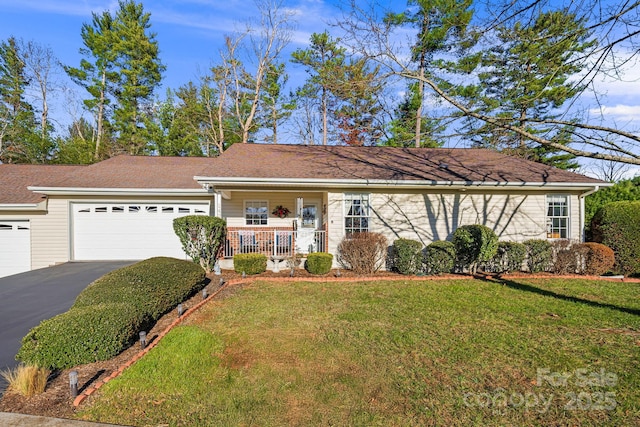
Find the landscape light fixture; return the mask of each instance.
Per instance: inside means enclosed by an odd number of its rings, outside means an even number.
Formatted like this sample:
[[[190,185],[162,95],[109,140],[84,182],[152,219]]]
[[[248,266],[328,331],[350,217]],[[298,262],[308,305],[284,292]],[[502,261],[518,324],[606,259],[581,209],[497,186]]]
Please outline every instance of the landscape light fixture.
[[[224,284],[224,278],[220,278],[219,286],[222,287]]]
[[[206,299],[208,294],[207,291],[206,287],[202,289],[202,296],[203,300]]]
[[[341,275],[340,269],[338,268],[337,267],[336,273],[336,277],[340,277]]]
[[[245,279],[246,278],[246,274],[244,270],[242,273],[242,279]]]
[[[290,277],[294,277],[295,272],[294,268],[291,268],[290,275]]]
[[[146,346],[147,342],[147,336],[146,331],[140,331],[139,334],[140,347],[144,350]]]
[[[178,317],[182,316],[182,315],[184,311],[183,305],[180,303],[179,305],[178,303],[177,309],[178,313]]]
[[[77,397],[78,393],[78,372],[74,370],[69,373],[69,377],[70,391],[71,397]]]

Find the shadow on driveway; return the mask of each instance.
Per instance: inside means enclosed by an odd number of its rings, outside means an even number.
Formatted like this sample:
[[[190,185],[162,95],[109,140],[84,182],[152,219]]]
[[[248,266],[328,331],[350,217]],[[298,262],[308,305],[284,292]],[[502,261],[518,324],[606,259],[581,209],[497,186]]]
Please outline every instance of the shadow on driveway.
[[[105,262],[72,262],[0,278],[0,347],[0,370],[6,370],[16,366],[15,356],[20,347],[22,337],[26,335],[31,328],[38,325],[41,321],[52,317],[68,310],[74,302],[78,294],[92,282],[98,278],[109,272],[134,263],[133,261],[107,261]],[[6,386],[4,379],[0,378],[0,393],[4,392]]]

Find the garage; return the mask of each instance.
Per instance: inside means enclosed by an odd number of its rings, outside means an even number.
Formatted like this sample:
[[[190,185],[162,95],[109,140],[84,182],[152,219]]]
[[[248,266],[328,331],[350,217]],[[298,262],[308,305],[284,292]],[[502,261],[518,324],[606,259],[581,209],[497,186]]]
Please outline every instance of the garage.
[[[185,259],[186,255],[181,248],[180,242],[173,230],[173,219],[189,215],[209,215],[210,209],[209,203],[129,203],[72,203],[72,259],[79,261],[98,260],[139,260],[157,256],[167,256]]]
[[[12,221],[2,220],[0,223],[0,277],[3,277],[28,271],[31,269],[31,253],[30,224],[28,220],[20,221]]]

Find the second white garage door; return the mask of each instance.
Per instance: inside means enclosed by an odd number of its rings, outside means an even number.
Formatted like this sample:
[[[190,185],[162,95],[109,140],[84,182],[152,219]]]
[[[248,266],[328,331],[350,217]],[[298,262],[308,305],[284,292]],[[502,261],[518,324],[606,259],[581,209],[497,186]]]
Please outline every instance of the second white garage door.
[[[31,270],[30,232],[30,225],[29,221],[0,221],[0,277],[3,277]]]
[[[173,229],[173,219],[189,215],[209,215],[209,203],[194,204],[130,203],[91,203],[76,203],[72,205],[73,260],[139,260],[157,256],[167,256],[185,259],[187,258]]]

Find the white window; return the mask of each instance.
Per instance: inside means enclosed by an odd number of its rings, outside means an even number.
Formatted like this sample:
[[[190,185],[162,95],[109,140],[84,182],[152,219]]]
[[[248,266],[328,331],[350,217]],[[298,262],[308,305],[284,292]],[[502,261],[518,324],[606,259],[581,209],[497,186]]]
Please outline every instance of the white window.
[[[345,218],[345,234],[348,236],[354,233],[365,232],[369,231],[369,194],[344,194]]]
[[[554,239],[569,239],[569,226],[570,222],[569,207],[569,197],[566,195],[547,195],[547,213],[546,217],[547,223],[547,238]]]
[[[245,221],[246,225],[267,225],[268,215],[268,201],[245,201]]]

